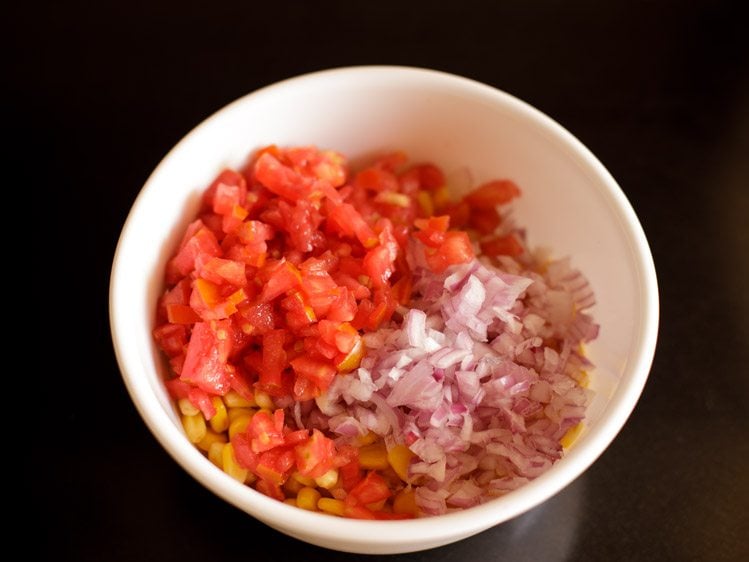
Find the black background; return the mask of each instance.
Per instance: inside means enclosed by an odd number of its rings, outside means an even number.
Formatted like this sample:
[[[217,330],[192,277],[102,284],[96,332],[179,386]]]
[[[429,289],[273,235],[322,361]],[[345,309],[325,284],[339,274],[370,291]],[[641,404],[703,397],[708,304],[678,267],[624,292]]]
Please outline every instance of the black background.
[[[360,558],[307,545],[274,532],[220,500],[189,478],[150,435],[125,392],[113,355],[106,314],[109,270],[119,231],[138,190],[160,159],[193,126],[231,100],[274,81],[317,69],[358,64],[401,64],[434,68],[477,79],[518,96],[558,120],[594,152],[618,180],[640,218],[651,245],[660,283],[661,323],[659,343],[649,382],[627,426],[593,467],[560,494],[525,515],[462,542],[431,551],[400,556],[401,560],[749,560],[749,432],[749,64],[746,21],[729,2],[450,2],[194,2],[182,1],[33,5],[6,13],[5,90],[10,96],[6,133],[15,146],[11,166],[20,174],[5,188],[26,200],[13,212],[42,230],[35,262],[43,292],[36,295],[38,349],[21,383],[36,431],[13,443],[12,462],[26,469],[23,452],[31,451],[34,511],[43,558],[65,560],[347,560]]]

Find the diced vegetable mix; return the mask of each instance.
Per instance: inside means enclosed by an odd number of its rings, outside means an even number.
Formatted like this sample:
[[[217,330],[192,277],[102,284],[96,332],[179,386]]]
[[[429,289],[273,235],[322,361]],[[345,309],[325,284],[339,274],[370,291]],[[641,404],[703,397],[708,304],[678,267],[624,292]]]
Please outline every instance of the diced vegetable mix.
[[[565,262],[542,261],[526,249],[521,233],[504,214],[505,207],[521,190],[508,179],[483,184],[458,201],[451,200],[442,170],[432,164],[407,165],[406,156],[393,152],[350,176],[342,155],[309,147],[282,149],[271,145],[255,153],[242,171],[224,170],[205,191],[197,220],[191,223],[166,270],[167,289],[159,301],[154,339],[168,357],[174,377],[165,382],[179,409],[187,438],[229,475],[267,495],[308,510],[364,519],[404,519],[466,507],[509,491],[548,468],[579,431],[587,396],[580,382],[588,365],[579,344],[596,337],[597,327],[583,310],[595,303],[586,281]]]

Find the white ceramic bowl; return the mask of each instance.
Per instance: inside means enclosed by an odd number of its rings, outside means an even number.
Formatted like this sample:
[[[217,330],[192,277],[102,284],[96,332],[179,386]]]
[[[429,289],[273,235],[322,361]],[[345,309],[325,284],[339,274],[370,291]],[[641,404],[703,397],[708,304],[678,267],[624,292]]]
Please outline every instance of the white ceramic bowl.
[[[406,552],[439,546],[465,538],[521,514],[555,494],[588,468],[617,435],[639,398],[649,372],[657,337],[658,301],[655,270],[645,236],[633,210],[613,178],[589,150],[553,120],[518,99],[483,84],[440,72],[400,67],[357,67],[325,71],[287,80],[248,95],[222,109],[187,135],[162,161],[145,184],[128,217],[114,259],[110,291],[111,328],[118,361],[131,397],[154,435],[185,470],[222,498],[283,533],[328,548],[371,554]],[[212,465],[186,438],[162,382],[165,368],[151,337],[156,300],[161,291],[164,265],[197,209],[201,192],[223,166],[241,164],[252,150],[271,143],[282,145],[313,145],[337,150],[354,159],[388,149],[403,149],[414,159],[439,163],[448,174],[468,166],[475,182],[500,177],[513,178],[524,190],[515,212],[520,224],[526,225],[531,245],[549,246],[557,257],[569,255],[592,283],[598,302],[592,312],[601,325],[600,337],[589,347],[589,356],[597,366],[591,378],[595,395],[583,434],[567,455],[542,476],[506,496],[468,510],[432,518],[394,522],[338,519],[284,505],[240,484]]]

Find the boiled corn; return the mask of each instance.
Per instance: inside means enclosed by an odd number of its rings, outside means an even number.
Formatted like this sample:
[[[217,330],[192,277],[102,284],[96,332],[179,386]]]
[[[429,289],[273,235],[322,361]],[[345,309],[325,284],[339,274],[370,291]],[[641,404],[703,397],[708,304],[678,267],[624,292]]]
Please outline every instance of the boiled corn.
[[[343,516],[344,514],[345,506],[344,501],[330,498],[323,497],[318,500],[317,505],[318,509],[326,513],[339,516]]]
[[[207,429],[204,417],[200,413],[193,415],[182,415],[182,422],[186,435],[191,443],[196,444],[202,440],[205,437]]]
[[[376,443],[359,448],[359,463],[362,468],[366,470],[382,470],[388,468],[389,464],[388,459],[388,453],[384,443],[381,441]]]
[[[231,477],[240,482],[245,482],[248,476],[249,471],[238,463],[234,454],[232,443],[228,443],[224,445],[222,452],[222,469]]]
[[[310,487],[302,487],[297,494],[296,500],[297,506],[303,509],[314,511],[318,510],[318,502],[321,498],[321,495],[319,491]]]
[[[404,481],[408,481],[408,472],[411,461],[415,454],[405,445],[400,444],[393,447],[387,451],[387,459],[390,465],[400,478]]]
[[[215,396],[211,400],[216,412],[209,422],[212,429],[217,432],[223,432],[227,430],[229,426],[229,421],[226,407],[221,397]]]

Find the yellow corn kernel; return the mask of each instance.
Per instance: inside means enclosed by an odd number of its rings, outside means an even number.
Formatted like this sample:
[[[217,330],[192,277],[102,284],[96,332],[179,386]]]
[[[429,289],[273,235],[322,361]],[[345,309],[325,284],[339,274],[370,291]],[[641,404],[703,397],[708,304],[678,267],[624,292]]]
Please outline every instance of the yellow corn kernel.
[[[248,470],[240,465],[238,463],[234,454],[232,443],[228,443],[224,445],[222,452],[222,469],[231,477],[240,482],[244,482],[248,475]]]
[[[248,408],[256,406],[254,399],[252,401],[248,400],[233,390],[230,390],[223,398],[224,402],[228,408]]]
[[[282,487],[283,487],[284,491],[293,496],[296,496],[300,490],[305,486],[293,478],[288,478]]]
[[[223,470],[223,451],[225,444],[217,441],[211,444],[208,451],[208,459],[215,465],[219,468]]]
[[[415,494],[412,489],[407,488],[400,491],[395,497],[393,501],[393,513],[406,514],[416,516],[418,513],[418,508],[416,503]]]
[[[381,470],[389,467],[388,457],[388,453],[384,443],[382,441],[359,448],[359,462],[361,467],[366,470]]]
[[[201,413],[194,415],[182,415],[182,423],[186,434],[190,442],[196,444],[202,440],[205,436],[207,431],[205,420]]]
[[[423,216],[430,217],[434,215],[434,205],[431,196],[429,192],[424,190],[419,190],[416,194],[416,199],[421,209]]]
[[[315,486],[315,482],[313,478],[301,475],[299,472],[294,472],[292,475],[292,479],[296,480],[301,484],[306,487],[311,487]]]
[[[201,411],[196,407],[186,398],[183,398],[178,400],[177,404],[179,409],[182,415],[189,416],[197,415]]]
[[[237,434],[245,432],[251,420],[252,415],[243,415],[237,417],[230,423],[229,428],[229,438],[231,439]]]
[[[302,487],[297,494],[296,501],[298,507],[311,511],[316,511],[318,507],[318,502],[321,498],[320,492],[313,488],[309,487]]]
[[[588,388],[590,382],[588,372],[582,369],[578,374],[578,375],[574,377],[578,383],[582,388]]]
[[[255,392],[255,401],[258,407],[268,410],[272,412],[275,408],[273,401],[269,394],[263,391],[256,389]]]
[[[318,486],[329,490],[335,486],[338,481],[338,469],[331,469],[321,476],[314,479],[315,482]]]
[[[216,411],[213,417],[208,421],[212,429],[217,432],[223,432],[227,430],[229,426],[228,416],[226,407],[221,397],[216,396],[211,399],[211,401]]]
[[[365,435],[361,435],[356,438],[358,445],[361,447],[372,444],[379,439],[379,435],[371,431]]]
[[[227,412],[229,421],[229,425],[230,424],[239,417],[243,416],[247,416],[251,417],[254,413],[253,409],[248,408],[230,407]]]
[[[288,498],[284,500],[284,504],[285,503],[292,506],[297,507],[297,500],[294,498]]]
[[[331,498],[322,497],[318,500],[317,505],[318,509],[326,513],[339,516],[343,516],[345,506],[343,501]]]
[[[207,429],[206,433],[202,440],[196,444],[202,451],[208,452],[213,444],[214,443],[221,443],[223,444],[227,442],[226,435],[222,433],[218,433],[210,429]]]
[[[449,189],[447,185],[438,188],[433,195],[433,200],[434,210],[437,212],[441,212],[451,202],[451,198]]]
[[[385,507],[386,499],[383,499],[376,502],[370,503],[365,506],[366,507],[372,511],[380,511]]]
[[[560,444],[566,449],[570,448],[572,444],[576,441],[579,436],[581,432],[583,427],[583,423],[581,422],[576,425],[570,428],[560,440]]]
[[[404,481],[408,481],[408,470],[414,454],[408,447],[402,444],[400,444],[391,448],[387,453],[387,458],[390,465],[400,478]]]

